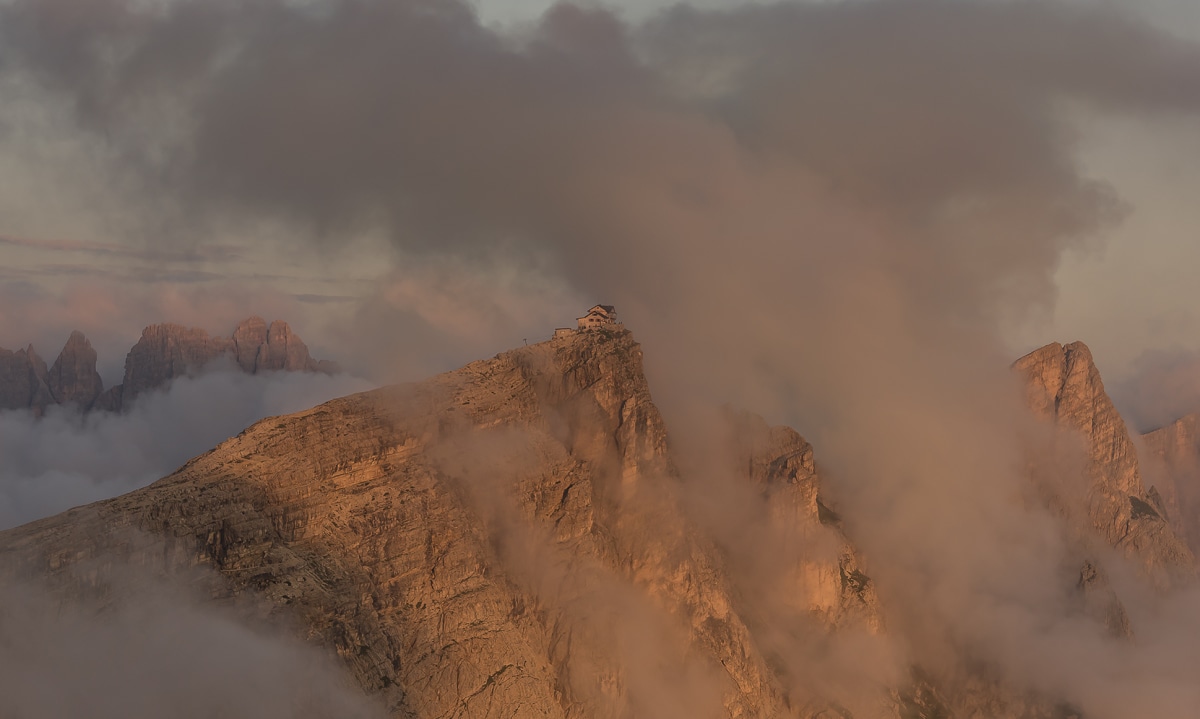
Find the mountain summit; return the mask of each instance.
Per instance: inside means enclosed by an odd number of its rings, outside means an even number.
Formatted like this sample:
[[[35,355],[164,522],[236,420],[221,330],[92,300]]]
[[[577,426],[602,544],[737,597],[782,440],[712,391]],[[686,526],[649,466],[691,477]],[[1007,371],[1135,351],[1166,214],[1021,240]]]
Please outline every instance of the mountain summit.
[[[756,415],[728,410],[716,467],[757,504],[736,526],[719,532],[688,507],[689,478],[681,474],[643,372],[641,347],[618,325],[576,329],[421,382],[351,395],[293,415],[263,420],[149,487],[0,533],[0,577],[46,583],[54,597],[84,604],[112,596],[105,568],[133,566],[166,576],[185,576],[218,604],[252,596],[263,611],[338,656],[360,686],[394,717],[613,719],[621,717],[1079,717],[1069,704],[1000,674],[986,662],[929,668],[883,648],[921,642],[888,625],[887,595],[872,581],[870,560],[853,543],[854,521],[828,498],[812,446],[790,427],[772,427]],[[1194,581],[1194,559],[1160,514],[1141,477],[1133,442],[1108,399],[1086,346],[1049,344],[1014,364],[1035,414],[1086,448],[1083,497],[1045,493],[1077,538],[1079,562],[1064,569],[1062,591],[1079,616],[1130,647],[1138,632],[1104,565],[1113,552],[1129,557],[1160,590]],[[228,351],[243,369],[308,364],[293,341],[254,322],[224,341],[188,334],[186,344],[147,330],[146,345],[170,347],[183,366]],[[871,662],[892,661],[891,670],[861,668]]]
[[[1196,559],[1168,522],[1160,496],[1145,485],[1134,440],[1107,393],[1089,349],[1080,341],[1065,346],[1053,343],[1031,353],[1014,363],[1014,368],[1025,381],[1028,402],[1035,415],[1068,432],[1068,437],[1083,438],[1086,451],[1085,474],[1081,509],[1084,517],[1080,530],[1095,534],[1101,541],[1136,561],[1159,586],[1190,584],[1196,580]]]
[[[264,420],[147,488],[0,534],[0,551],[9,572],[46,577],[63,592],[79,592],[79,573],[92,557],[151,566],[170,574],[192,565],[211,567],[214,596],[254,592],[341,656],[365,690],[382,698],[396,717],[565,717],[652,716],[665,695],[682,707],[724,706],[732,716],[774,716],[800,701],[814,717],[826,704],[818,697],[789,697],[779,675],[740,607],[740,592],[724,566],[723,552],[684,515],[663,422],[643,375],[640,348],[628,332],[598,328],[505,353],[429,380],[345,397],[295,415]],[[816,626],[878,624],[871,585],[844,538],[823,512],[810,446],[794,433],[745,416],[730,437],[741,443],[748,480],[777,495],[778,518],[831,541],[828,559],[806,561],[809,583],[790,578],[797,620]]]

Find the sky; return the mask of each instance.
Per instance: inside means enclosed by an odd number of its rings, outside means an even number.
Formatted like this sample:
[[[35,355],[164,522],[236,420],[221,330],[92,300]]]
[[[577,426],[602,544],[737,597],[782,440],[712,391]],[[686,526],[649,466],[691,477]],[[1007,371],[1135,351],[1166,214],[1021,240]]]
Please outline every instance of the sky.
[[[1038,6],[1001,0],[890,0],[804,3],[648,2],[561,4],[533,0],[308,2],[10,0],[0,13],[0,348],[34,347],[50,362],[72,329],[82,330],[96,346],[106,387],[121,381],[125,353],[147,324],[172,321],[224,335],[250,314],[288,321],[317,357],[337,360],[360,387],[425,377],[549,335],[595,303],[613,303],[647,349],[648,369],[668,408],[703,401],[744,405],[815,436],[826,429],[840,399],[826,389],[827,359],[777,342],[791,332],[827,339],[830,356],[898,353],[892,334],[930,346],[975,344],[980,360],[1000,366],[1047,342],[1086,341],[1125,416],[1142,431],[1200,409],[1199,207],[1200,119],[1191,40],[1200,39],[1200,10],[1169,0],[1134,5],[1065,0]],[[216,441],[207,430],[150,465],[141,458],[93,479],[104,487],[133,487]],[[230,433],[276,407],[253,402],[217,425]],[[17,486],[58,469],[29,458]],[[325,398],[332,388],[320,385],[298,394]]]
[[[7,0],[0,12],[0,347],[34,343],[47,358],[75,327],[94,339],[108,383],[143,325],[168,319],[224,334],[248,314],[287,320],[318,357],[336,360],[367,384],[414,379],[546,337],[596,303],[614,304],[641,344],[654,397],[678,446],[703,446],[712,409],[727,403],[794,426],[811,441],[832,495],[915,657],[948,666],[981,656],[1024,685],[1077,700],[1090,717],[1192,716],[1200,604],[1193,592],[1167,607],[1151,598],[1130,607],[1155,637],[1130,651],[1106,642],[1062,605],[1062,568],[1078,560],[1058,519],[1029,499],[1029,417],[1009,363],[1048,341],[1087,341],[1110,388],[1139,428],[1200,408],[1200,330],[1194,282],[1200,59],[1194,12],[1181,5],[1019,0],[866,0],[609,11],[597,6],[487,5],[484,17],[456,0]],[[50,422],[5,428],[4,465],[43,467],[61,429],[85,459],[108,460],[83,426]],[[241,422],[283,406],[224,377],[173,387],[163,405],[183,418],[196,393],[220,406],[249,397]],[[103,479],[119,488],[174,458],[146,453]],[[113,447],[144,437],[137,415],[104,428]],[[144,420],[176,440],[208,437],[147,410]]]
[[[0,291],[11,310],[0,322],[0,346],[14,348],[31,342],[51,359],[71,329],[83,329],[101,350],[102,373],[110,384],[120,376],[123,352],[147,323],[174,320],[223,333],[243,315],[286,315],[321,356],[332,356],[381,381],[419,376],[548,333],[594,301],[612,301],[603,287],[580,293],[535,268],[509,266],[499,257],[487,268],[429,268],[429,258],[408,256],[383,233],[361,228],[340,238],[337,248],[291,242],[301,230],[265,218],[199,231],[182,218],[144,218],[145,196],[121,160],[117,139],[79,125],[68,98],[16,71],[4,75],[6,101],[0,114]],[[1091,346],[1109,382],[1136,396],[1146,366],[1200,352],[1200,298],[1190,270],[1200,261],[1200,244],[1195,237],[1200,211],[1191,198],[1200,176],[1200,146],[1195,118],[1083,109],[1075,111],[1073,152],[1083,172],[1113,188],[1123,205],[1123,218],[1062,255],[1055,274],[1056,298],[1007,326],[1005,336],[1013,357],[1047,342],[1081,339]],[[551,4],[542,0],[476,0],[479,22],[503,34],[528,34]],[[430,334],[450,334],[427,356],[386,341],[360,342],[365,317],[396,319],[397,303],[407,303],[400,325],[427,340]],[[498,297],[514,284],[538,283],[536,300],[557,306],[531,309],[527,300],[497,306],[440,295],[453,272],[469,278],[475,298]],[[1187,3],[1138,3],[1142,17],[1181,36],[1200,36],[1200,13]],[[626,23],[646,23],[674,4],[665,1],[607,4]],[[186,196],[155,198],[155,204],[187,203]],[[696,3],[701,8],[733,9],[738,3]],[[1167,419],[1162,413],[1147,412],[1149,425]],[[370,353],[390,355],[385,362],[361,356]]]
[[[15,0],[0,5],[0,291],[0,348],[32,345],[50,362],[73,328],[90,336],[106,387],[120,381],[125,353],[148,323],[171,321],[225,334],[250,314],[289,321],[317,357],[334,359],[366,383],[414,380],[549,335],[596,302],[613,303],[644,344],[663,394],[767,405],[764,411],[817,432],[830,411],[816,398],[822,364],[763,346],[795,320],[801,333],[839,315],[864,331],[894,307],[842,305],[901,292],[914,315],[942,317],[1006,362],[1050,341],[1089,343],[1113,395],[1136,427],[1148,429],[1200,408],[1200,292],[1191,276],[1200,259],[1200,209],[1192,199],[1200,178],[1200,127],[1191,66],[1200,13],[1186,3],[1054,2],[1039,8],[1001,0],[573,5],[508,1],[237,3]],[[745,351],[762,353],[731,384],[703,369],[714,329],[749,319]],[[699,261],[698,252],[727,259],[715,268]],[[1141,58],[1116,48],[1144,48]]]

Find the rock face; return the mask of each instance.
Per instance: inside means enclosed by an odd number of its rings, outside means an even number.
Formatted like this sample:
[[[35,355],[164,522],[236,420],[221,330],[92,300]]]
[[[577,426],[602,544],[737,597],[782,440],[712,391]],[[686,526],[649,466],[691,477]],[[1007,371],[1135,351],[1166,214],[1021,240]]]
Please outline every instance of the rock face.
[[[1085,455],[1086,474],[1082,484],[1082,508],[1088,531],[1140,564],[1148,576],[1162,587],[1194,581],[1196,570],[1193,554],[1172,529],[1144,485],[1135,445],[1124,423],[1107,394],[1088,348],[1079,341],[1065,346],[1054,343],[1028,354],[1014,363],[1014,369],[1025,379],[1027,400],[1036,415],[1078,439]]]
[[[1179,536],[1183,537],[1193,552],[1200,551],[1200,415],[1190,414],[1166,426],[1143,435],[1142,440],[1146,453],[1147,476],[1153,486],[1152,491],[1158,507]]]
[[[799,613],[818,617],[830,629],[860,626],[871,632],[883,631],[883,617],[872,581],[862,570],[862,558],[842,530],[841,518],[822,500],[820,478],[815,465],[813,447],[792,428],[783,426],[770,427],[762,418],[752,414],[730,412],[728,418],[731,430],[729,451],[742,478],[759,489],[766,499],[767,515],[762,522],[770,531],[763,541],[774,548],[776,555],[790,554],[790,565],[779,572],[774,566],[768,570],[780,574],[779,595]],[[734,562],[738,566],[753,559],[739,556]],[[823,552],[805,551],[814,547],[823,547]],[[780,615],[776,606],[771,613]]]
[[[1029,696],[988,676],[985,664],[948,677],[914,668],[901,686],[851,686],[815,679],[838,637],[850,637],[855,652],[888,632],[882,606],[866,564],[824,491],[812,446],[796,432],[745,413],[729,412],[720,468],[760,503],[748,525],[714,533],[683,508],[687,488],[668,451],[667,431],[642,372],[641,349],[627,331],[569,333],[421,382],[349,396],[294,415],[263,420],[150,487],[0,533],[0,578],[43,580],[63,599],[103,602],[110,594],[105,568],[131,565],[186,578],[223,605],[250,595],[308,639],[335,652],[366,692],[383,702],[393,717],[612,719],[696,717],[824,719],[835,717],[1078,717],[1051,698]],[[1083,534],[1140,561],[1155,581],[1185,581],[1193,562],[1144,489],[1133,443],[1107,397],[1086,347],[1050,345],[1018,361],[1032,407],[1084,453]],[[246,372],[311,363],[289,330],[251,319],[224,341],[171,328],[146,332],[142,376],[169,377],[226,354]],[[1099,562],[1083,555],[1064,579],[1080,614],[1092,616],[1117,641],[1129,640],[1137,631]]]
[[[97,355],[90,343],[82,333],[73,331],[64,348],[49,371],[49,389],[55,401],[59,404],[71,404],[85,410],[90,409],[103,390],[103,383],[96,369]]]
[[[49,369],[31,346],[15,352],[0,349],[0,409],[30,409],[39,414],[52,404],[71,405],[83,410],[90,409],[103,391],[103,383],[96,369],[97,354],[83,333],[76,331],[71,333],[63,349]]]
[[[292,416],[265,420],[145,489],[0,534],[0,574],[46,577],[65,594],[104,594],[103,576],[89,571],[97,558],[177,572],[196,565],[214,568],[208,590],[216,597],[256,593],[310,637],[336,650],[366,691],[382,699],[394,717],[625,717],[637,716],[832,717],[829,697],[789,695],[783,685],[787,661],[767,657],[773,638],[745,618],[754,610],[726,569],[722,552],[689,521],[680,507],[679,478],[668,456],[665,428],[642,374],[640,348],[627,333],[583,333],[499,355],[424,382],[353,395]],[[821,498],[810,446],[793,431],[740,417],[731,435],[742,447],[744,478],[771,494],[772,513],[832,540],[830,560],[804,563],[784,583],[811,576],[804,598],[795,598],[795,621],[819,630],[843,622],[878,623],[873,589]]]
[[[229,352],[232,344],[228,339],[211,337],[204,330],[172,324],[158,324],[145,328],[140,338],[127,355],[123,382],[121,386],[122,403],[129,403],[142,393],[164,386],[172,380],[195,372]]]
[[[269,325],[261,318],[253,317],[240,323],[233,333],[234,352],[238,365],[248,373],[277,370],[294,371],[317,371],[322,365],[309,356],[307,347],[299,337],[293,333],[286,322],[276,321]]]
[[[0,348],[0,409],[29,409],[38,414],[55,401],[48,385],[48,372],[45,362],[37,355],[32,346],[13,352]]]
[[[31,347],[14,353],[0,349],[0,409],[30,409],[39,414],[52,404],[70,405],[82,410],[119,411],[130,406],[141,394],[164,387],[173,379],[195,373],[214,362],[227,358],[248,374],[272,371],[317,371],[332,374],[340,371],[336,363],[312,359],[303,341],[282,321],[268,323],[256,316],[237,325],[231,338],[213,337],[203,330],[174,324],[158,324],[147,327],[126,358],[123,382],[105,391],[96,367],[97,356],[89,341],[78,331],[72,333],[60,355],[49,370]]]

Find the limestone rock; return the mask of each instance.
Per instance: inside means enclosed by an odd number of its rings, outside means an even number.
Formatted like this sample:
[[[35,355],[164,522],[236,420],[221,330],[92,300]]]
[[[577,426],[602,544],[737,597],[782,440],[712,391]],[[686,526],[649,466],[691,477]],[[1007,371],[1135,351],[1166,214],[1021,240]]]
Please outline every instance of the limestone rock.
[[[260,317],[250,317],[236,327],[231,338],[211,337],[203,330],[167,324],[148,327],[127,357],[125,379],[118,407],[133,400],[142,392],[163,386],[175,378],[194,373],[215,361],[227,357],[243,371],[251,374],[269,371],[320,371],[330,373],[338,371],[336,363],[316,361],[310,356],[306,345],[290,328],[286,322],[276,321],[268,324]]]
[[[13,352],[0,348],[0,409],[30,409],[39,414],[48,406],[54,403],[54,398],[47,384],[48,372],[45,362],[37,354],[31,345],[29,347]]]
[[[96,369],[97,354],[90,343],[82,333],[74,330],[49,372],[48,383],[49,389],[55,401],[59,404],[72,404],[83,410],[90,408],[103,391],[103,383]]]
[[[1112,637],[1124,639],[1133,639],[1133,632],[1127,612],[1123,604],[1113,590],[1103,569],[1090,560],[1085,560],[1082,565],[1076,587],[1078,591],[1077,599],[1083,612],[1104,625]]]
[[[258,317],[251,317],[238,324],[230,338],[210,336],[205,330],[172,324],[161,324],[148,327],[126,357],[124,383],[97,397],[93,406],[97,409],[116,411],[129,407],[140,394],[166,386],[174,379],[194,374],[219,361],[229,361],[244,372],[252,374],[269,371],[315,371],[333,374],[341,370],[336,363],[316,360],[310,356],[306,345],[283,320],[269,323]]]
[[[62,599],[83,602],[109,598],[105,570],[128,564],[190,579],[223,606],[253,596],[301,635],[335,652],[366,692],[381,699],[394,717],[617,719],[664,716],[812,719],[841,716],[1071,716],[1051,699],[1029,696],[973,669],[937,676],[915,667],[907,687],[873,686],[861,712],[804,675],[812,661],[790,665],[785,651],[798,640],[826,647],[835,637],[887,638],[884,613],[869,570],[826,492],[812,446],[798,433],[745,413],[729,413],[727,472],[762,498],[760,523],[744,529],[754,541],[736,548],[711,537],[684,508],[685,485],[671,457],[667,431],[642,370],[641,348],[626,331],[567,333],[421,382],[352,395],[294,415],[265,419],[147,488],[0,533],[0,578],[42,577]],[[1081,441],[1087,455],[1088,503],[1083,509],[1088,531],[1164,573],[1190,557],[1155,510],[1123,424],[1113,411],[1085,348],[1054,346],[1016,363],[1030,382],[1030,405]],[[287,327],[250,320],[227,341],[229,358],[247,372],[303,358]],[[1093,617],[1116,636],[1129,637],[1129,620],[1098,563],[1071,567],[1080,612]],[[201,338],[191,355],[169,340],[147,341],[183,364],[212,350]],[[739,551],[760,555],[768,572],[747,580]],[[1115,539],[1107,523],[1115,518],[1128,533]]]
[[[317,371],[317,363],[309,354],[307,347],[301,339],[293,333],[286,322],[278,320],[271,324],[268,330],[266,358],[262,357],[262,349],[255,370],[256,372],[277,370],[294,371]]]
[[[261,317],[251,317],[238,325],[232,336],[237,364],[244,372],[253,373],[268,371],[336,371],[336,366],[331,363],[319,363],[310,356],[306,345],[291,329],[286,322],[278,320],[268,324]]]
[[[175,324],[157,324],[145,328],[139,340],[130,351],[126,359],[121,402],[128,403],[144,392],[159,388],[176,378],[193,374],[209,363],[226,354],[233,348],[231,340],[211,336],[202,329],[190,328]]]
[[[1142,435],[1148,480],[1159,497],[1159,511],[1195,553],[1200,550],[1200,415],[1190,414],[1166,426]]]
[[[108,389],[98,396],[90,408],[95,411],[119,412],[122,408],[123,385],[119,384]]]
[[[774,633],[747,620],[755,606],[725,565],[725,555],[683,512],[681,481],[669,456],[666,429],[642,372],[641,349],[624,331],[581,333],[508,352],[427,381],[352,395],[292,416],[264,420],[148,488],[0,533],[0,576],[44,576],[67,597],[105,596],[104,579],[93,567],[129,562],[170,574],[208,566],[207,589],[217,600],[252,593],[308,636],[335,651],[366,691],[383,699],[395,717],[541,717],[597,719],[661,715],[666,707],[680,716],[791,717],[839,716],[824,696],[788,694],[771,651]],[[873,589],[829,508],[823,504],[811,448],[797,433],[753,418],[733,433],[746,463],[745,480],[763,487],[780,522],[798,520],[803,531],[831,539],[832,554],[783,577],[782,590],[802,578],[811,589],[796,612],[817,629],[878,621]]]
[[[257,366],[257,360],[262,347],[267,346],[268,336],[268,324],[260,317],[255,316],[247,319],[238,324],[232,335],[234,346],[235,359],[239,367],[246,373],[254,373]]]
[[[815,464],[812,446],[791,427],[771,427],[758,415],[730,412],[727,416],[732,428],[732,449],[743,476],[764,494],[769,515],[765,523],[771,527],[770,540],[776,555],[791,554],[791,566],[780,574],[780,589],[799,610],[808,612],[833,629],[859,624],[874,632],[883,630],[883,616],[872,580],[863,570],[863,563],[858,551],[843,533],[841,519],[821,497],[821,481]]]
[[[689,678],[670,696],[680,707],[714,705],[737,717],[780,715],[783,694],[739,614],[716,553],[689,525],[678,506],[663,424],[641,373],[640,348],[625,334],[592,333],[577,341],[529,346],[430,380],[347,397],[290,417],[267,419],[148,488],[0,534],[3,573],[47,576],[69,595],[93,581],[82,568],[90,558],[132,562],[173,572],[194,565],[212,566],[215,596],[256,592],[339,655],[368,692],[382,697],[396,717],[650,717],[667,681],[654,667],[685,667]]]
[[[14,352],[0,349],[0,409],[29,409],[40,415],[50,405],[70,405],[80,410],[119,411],[132,405],[139,395],[165,386],[176,378],[191,375],[227,357],[242,371],[250,373],[273,371],[305,371],[335,374],[341,371],[336,362],[312,359],[305,344],[283,320],[267,324],[262,318],[252,317],[236,326],[232,338],[212,337],[205,330],[173,324],[159,324],[146,327],[126,358],[123,382],[105,391],[96,367],[97,354],[83,333],[73,331],[51,369],[30,347]]]
[[[1036,350],[1014,363],[1014,368],[1025,380],[1027,402],[1036,415],[1081,440],[1086,456],[1085,482],[1082,512],[1091,532],[1141,565],[1148,576],[1162,587],[1194,581],[1196,573],[1193,554],[1155,508],[1143,483],[1136,448],[1123,420],[1108,397],[1090,352],[1083,343],[1076,342],[1065,346],[1055,343]]]

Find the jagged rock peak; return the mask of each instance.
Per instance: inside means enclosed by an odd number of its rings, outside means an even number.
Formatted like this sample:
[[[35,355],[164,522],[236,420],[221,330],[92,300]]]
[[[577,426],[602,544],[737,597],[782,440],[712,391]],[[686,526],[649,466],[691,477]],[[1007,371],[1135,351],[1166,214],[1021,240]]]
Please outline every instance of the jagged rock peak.
[[[1125,423],[1107,394],[1090,350],[1080,341],[1065,346],[1053,342],[1015,361],[1012,368],[1025,380],[1026,400],[1035,415],[1083,438],[1087,453],[1085,494],[1078,509],[1090,520],[1090,531],[1140,564],[1148,576],[1161,586],[1193,582],[1196,576],[1195,560],[1191,552],[1155,508],[1144,484],[1135,445]]]
[[[0,349],[0,409],[30,409],[40,415],[49,405],[70,405],[82,410],[119,411],[129,406],[141,394],[164,386],[176,378],[197,372],[214,362],[226,358],[248,374],[269,371],[314,371],[332,374],[341,371],[337,363],[312,359],[305,344],[283,320],[269,323],[258,317],[251,317],[237,325],[231,338],[212,336],[205,330],[172,323],[161,323],[147,326],[126,357],[123,382],[105,391],[96,367],[97,355],[89,340],[80,331],[73,331],[51,369],[30,347],[14,352]]]
[[[120,406],[125,405],[142,393],[165,385],[175,378],[195,373],[216,360],[228,357],[242,371],[252,374],[267,371],[317,371],[333,373],[339,370],[336,364],[313,359],[303,341],[293,333],[287,323],[278,320],[269,324],[261,317],[253,316],[237,324],[230,338],[210,336],[206,330],[173,324],[160,324],[147,327],[127,357],[124,382],[119,396],[103,404]]]
[[[49,370],[48,381],[49,390],[57,404],[72,404],[84,410],[90,409],[103,391],[103,382],[96,368],[97,354],[89,341],[80,331],[76,330],[71,333],[63,349]]]
[[[1158,508],[1179,535],[1184,538],[1194,553],[1200,552],[1200,414],[1189,414],[1170,424],[1142,435],[1147,481],[1152,483],[1159,500]]]
[[[30,345],[14,352],[0,348],[0,410],[9,409],[30,409],[36,414],[41,414],[47,406],[55,403],[47,383],[48,371],[45,363]]]
[[[256,370],[257,360],[260,348],[267,344],[268,338],[268,323],[262,318],[255,315],[239,323],[232,334],[237,364],[245,372],[252,373]]]
[[[170,323],[149,325],[143,331],[139,340],[131,349],[126,358],[122,394],[122,405],[126,405],[143,393],[163,386],[172,380],[198,371],[206,365],[229,352],[232,346],[232,340],[210,336],[206,330]]]
[[[1053,342],[1018,359],[1012,367],[1026,379],[1027,402],[1038,416],[1084,433],[1089,438],[1093,462],[1105,464],[1106,477],[1115,489],[1130,495],[1139,495],[1145,492],[1138,470],[1136,452],[1126,426],[1107,394],[1089,348],[1083,342],[1074,342],[1065,346]]]
[[[1027,379],[1027,398],[1032,409],[1044,418],[1051,418],[1056,416],[1064,394],[1070,395],[1068,401],[1074,409],[1081,410],[1095,409],[1090,401],[1104,394],[1104,388],[1090,350],[1084,343],[1076,341],[1065,346],[1056,342],[1047,345],[1027,354],[1013,363],[1013,368]]]
[[[649,394],[640,348],[627,332],[585,332],[503,353],[428,380],[344,397],[298,414],[264,420],[147,488],[0,534],[0,576],[32,570],[76,602],[89,557],[172,572],[200,564],[217,570],[203,575],[215,599],[253,595],[293,621],[302,635],[321,640],[397,719],[519,717],[562,719],[661,715],[654,706],[667,706],[683,715],[728,717],[831,716],[827,702],[786,694],[766,648],[768,628],[756,635],[717,548],[685,514],[680,481],[668,456],[665,425]],[[825,532],[808,499],[815,486],[807,443],[793,432],[771,430],[747,452],[764,475],[746,478],[780,485],[781,515],[796,510]],[[834,605],[840,602],[840,573],[862,574],[832,556],[826,567]],[[704,698],[692,695],[694,684],[671,681],[677,666],[695,673],[707,687]],[[812,622],[808,604],[794,608],[796,621]],[[646,683],[653,684],[658,705],[645,704]]]

